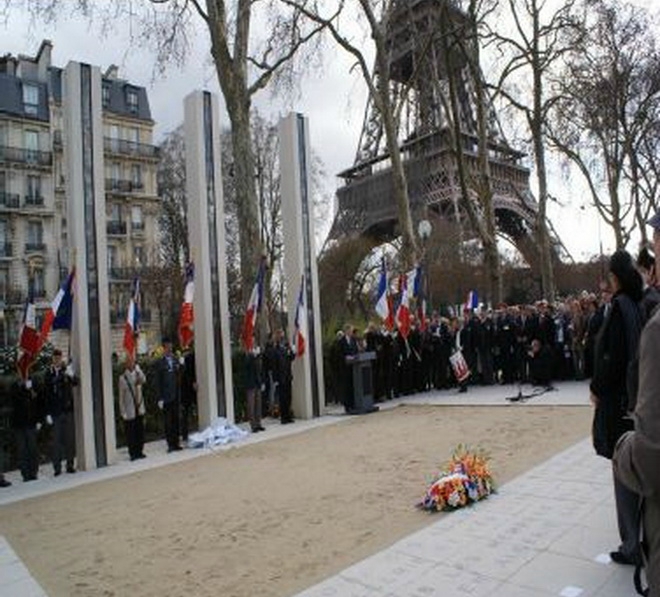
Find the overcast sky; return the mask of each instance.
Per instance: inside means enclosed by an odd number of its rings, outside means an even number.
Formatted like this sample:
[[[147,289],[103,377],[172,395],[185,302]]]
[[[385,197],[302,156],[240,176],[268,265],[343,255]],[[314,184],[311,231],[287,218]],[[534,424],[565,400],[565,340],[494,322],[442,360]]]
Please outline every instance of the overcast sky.
[[[147,50],[129,47],[126,36],[119,33],[103,37],[81,18],[66,14],[54,25],[35,24],[18,8],[9,13],[5,26],[0,24],[0,53],[23,54],[34,56],[43,38],[53,41],[53,65],[64,67],[69,59],[98,65],[103,72],[111,63],[120,66],[120,76],[148,89],[152,115],[156,123],[155,142],[183,121],[183,98],[194,89],[207,89],[220,94],[214,68],[209,59],[208,36],[201,24],[184,68],[170,67],[164,75],[154,77],[154,56]],[[357,72],[350,73],[352,63],[344,52],[335,49],[326,59],[323,71],[303,81],[299,98],[288,104],[272,98],[268,89],[255,96],[254,104],[261,112],[274,119],[293,110],[304,113],[309,119],[312,148],[321,158],[328,174],[327,189],[330,194],[337,186],[336,174],[353,164],[365,108],[366,89]],[[560,182],[558,175],[550,193],[562,199],[563,207],[555,204],[549,206],[549,216],[563,241],[574,257],[579,260],[598,253],[601,240],[606,253],[613,249],[612,237],[605,225],[599,225],[593,208],[579,208],[587,202],[575,193],[579,180]],[[653,0],[637,0],[637,3],[651,7]]]

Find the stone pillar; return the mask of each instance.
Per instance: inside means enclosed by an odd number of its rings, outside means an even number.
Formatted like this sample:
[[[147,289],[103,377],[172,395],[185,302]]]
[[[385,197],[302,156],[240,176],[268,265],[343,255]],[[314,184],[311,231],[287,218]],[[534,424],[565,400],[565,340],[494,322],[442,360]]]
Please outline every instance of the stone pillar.
[[[78,467],[85,470],[108,465],[114,461],[116,448],[112,371],[108,276],[107,272],[106,211],[104,180],[104,154],[102,116],[101,77],[98,67],[70,61],[64,72],[63,83],[64,141],[67,178],[67,220],[68,242],[76,268],[75,295],[73,306],[71,340],[71,353],[80,382],[75,394],[76,444]]]
[[[292,335],[301,277],[304,274],[306,318],[307,347],[303,357],[295,360],[293,366],[293,396],[292,407],[297,418],[309,418],[320,415],[325,407],[324,380],[319,292],[313,220],[313,204],[310,192],[311,160],[309,146],[308,119],[300,114],[292,113],[279,122],[283,236],[285,240],[284,267],[287,289],[287,305],[289,317],[289,339]]]
[[[188,95],[184,101],[185,116],[184,122],[186,157],[186,189],[188,201],[188,231],[191,256],[195,264],[194,335],[198,409],[200,427],[205,427],[219,415],[234,423],[234,410],[226,262],[224,215],[224,202],[222,186],[219,110],[217,96],[208,92],[197,91]]]

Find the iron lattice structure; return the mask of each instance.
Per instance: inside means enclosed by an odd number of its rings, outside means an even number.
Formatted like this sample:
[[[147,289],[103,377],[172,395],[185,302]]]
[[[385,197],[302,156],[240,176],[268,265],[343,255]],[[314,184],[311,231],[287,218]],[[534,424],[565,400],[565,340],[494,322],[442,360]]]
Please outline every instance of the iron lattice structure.
[[[479,176],[476,95],[472,64],[476,63],[476,30],[455,0],[392,0],[385,17],[388,58],[387,82],[381,81],[383,74],[374,69],[374,85],[387,84],[398,109],[397,129],[407,180],[412,215],[431,213],[456,223],[462,239],[473,237],[459,201],[461,192],[449,107],[449,77],[453,78],[459,105],[462,149],[468,178]],[[377,241],[387,241],[398,236],[396,208],[392,192],[390,164],[381,117],[370,98],[367,107],[354,166],[338,174],[345,182],[337,192],[337,210],[328,240],[336,241],[349,237],[368,236]],[[488,147],[494,206],[498,233],[510,239],[532,266],[538,261],[534,236],[537,203],[529,187],[529,170],[523,163],[524,154],[511,147],[506,140],[493,107],[488,105]],[[565,250],[553,232],[556,255]],[[477,211],[480,202],[473,196]]]

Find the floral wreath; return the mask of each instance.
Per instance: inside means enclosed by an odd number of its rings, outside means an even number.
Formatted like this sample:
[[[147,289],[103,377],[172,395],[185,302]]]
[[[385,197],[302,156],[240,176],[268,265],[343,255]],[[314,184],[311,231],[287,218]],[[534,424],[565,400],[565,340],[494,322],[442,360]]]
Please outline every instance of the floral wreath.
[[[461,444],[457,446],[448,462],[442,470],[433,477],[422,501],[417,504],[418,508],[431,512],[447,510],[455,510],[483,499],[495,491],[494,482],[488,466],[489,456],[482,450],[473,451]]]

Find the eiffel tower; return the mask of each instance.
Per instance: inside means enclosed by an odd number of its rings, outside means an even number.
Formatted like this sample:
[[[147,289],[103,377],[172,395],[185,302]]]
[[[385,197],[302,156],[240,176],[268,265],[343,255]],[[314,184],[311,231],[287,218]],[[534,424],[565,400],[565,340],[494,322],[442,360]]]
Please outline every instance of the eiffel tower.
[[[476,42],[475,28],[455,0],[392,0],[385,17],[388,58],[388,73],[373,72],[374,82],[378,86],[380,77],[387,76],[391,96],[400,107],[398,123],[399,143],[407,179],[410,205],[414,220],[434,215],[456,224],[461,241],[475,237],[459,201],[461,194],[458,172],[448,113],[449,75],[455,82],[460,106],[461,144],[468,177],[479,174],[476,97],[474,81],[466,56],[473,55]],[[358,237],[369,238],[374,245],[399,236],[396,209],[392,193],[391,174],[382,121],[373,103],[369,99],[354,165],[339,174],[344,183],[337,191],[337,209],[328,240],[339,241]],[[513,243],[534,269],[538,261],[534,230],[538,204],[529,187],[529,170],[523,163],[524,154],[508,145],[492,105],[488,109],[488,149],[497,231]],[[556,257],[567,254],[556,234],[551,230]],[[441,19],[445,19],[445,30],[450,31],[448,41],[440,37]],[[450,48],[447,56],[444,47]]]

